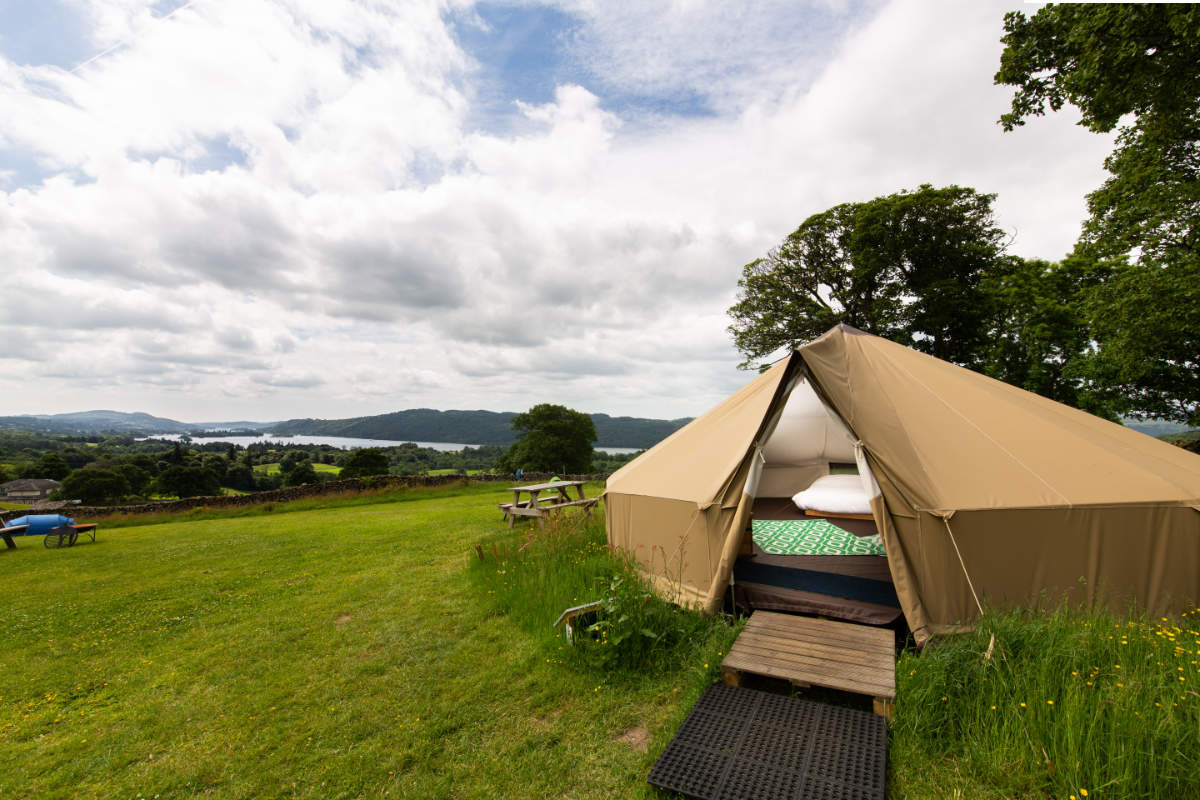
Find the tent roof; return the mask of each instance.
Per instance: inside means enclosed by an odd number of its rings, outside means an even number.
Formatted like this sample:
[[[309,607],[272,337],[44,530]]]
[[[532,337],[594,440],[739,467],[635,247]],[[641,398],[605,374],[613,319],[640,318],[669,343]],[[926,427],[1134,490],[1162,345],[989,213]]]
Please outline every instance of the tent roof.
[[[898,488],[915,508],[951,510],[1170,502],[1200,504],[1200,458],[1173,445],[914,350],[842,325],[797,350],[824,395],[897,483]]]
[[[771,402],[784,378],[791,360],[785,359],[756,378],[737,392],[611,475],[607,480],[606,491],[612,493],[653,496],[694,502],[702,508],[715,502],[742,462],[765,420]]]

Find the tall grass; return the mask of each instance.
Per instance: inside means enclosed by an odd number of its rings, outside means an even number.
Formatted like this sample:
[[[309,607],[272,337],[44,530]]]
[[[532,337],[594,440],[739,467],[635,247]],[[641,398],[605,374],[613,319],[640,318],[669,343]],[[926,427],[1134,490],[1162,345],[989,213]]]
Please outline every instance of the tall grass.
[[[602,516],[563,515],[549,519],[544,530],[532,527],[518,534],[506,534],[478,545],[470,573],[473,583],[496,609],[539,639],[553,656],[578,667],[629,679],[652,672],[658,674],[681,669],[692,672],[700,685],[718,677],[720,660],[741,628],[719,619],[705,618],[696,612],[679,608],[654,594],[628,559],[608,548]],[[553,625],[564,609],[595,601],[600,602],[600,609],[579,628],[571,645]]]
[[[897,666],[898,711],[892,733],[893,793],[904,798],[937,795],[948,786],[960,787],[968,797],[1159,798],[1166,800],[1200,796],[1200,620],[1200,609],[1177,618],[1115,617],[1101,610],[1082,612],[1063,609],[1053,613],[1033,612],[990,613],[972,634],[937,641],[920,653],[904,653]]]

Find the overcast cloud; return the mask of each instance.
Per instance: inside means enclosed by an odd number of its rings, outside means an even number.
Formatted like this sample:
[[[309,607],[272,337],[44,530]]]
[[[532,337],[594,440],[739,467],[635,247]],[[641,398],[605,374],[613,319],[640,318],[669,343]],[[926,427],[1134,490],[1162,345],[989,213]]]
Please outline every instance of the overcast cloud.
[[[994,85],[1003,12],[1023,4],[836,0],[488,3],[363,0],[50,0],[0,7],[0,414],[47,413],[106,408],[198,420],[356,416],[416,407],[522,410],[538,402],[559,402],[584,411],[668,418],[699,414],[747,379],[725,329],[742,265],[763,254],[808,216],[832,206],[934,182],[998,193],[997,214],[1016,254],[1058,260],[1072,247],[1111,141],[1077,127],[1065,111],[1005,135],[996,124],[1010,93]]]

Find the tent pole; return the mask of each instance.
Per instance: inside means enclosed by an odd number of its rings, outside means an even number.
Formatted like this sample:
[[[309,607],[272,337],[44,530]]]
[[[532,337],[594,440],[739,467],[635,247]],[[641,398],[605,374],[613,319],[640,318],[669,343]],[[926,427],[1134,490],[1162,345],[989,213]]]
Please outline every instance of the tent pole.
[[[753,505],[753,498],[750,494],[743,492],[735,514],[732,526],[733,532],[726,539],[719,564],[708,596],[701,611],[708,616],[715,615],[719,609],[725,588],[730,579],[734,561],[741,546],[742,539]]]

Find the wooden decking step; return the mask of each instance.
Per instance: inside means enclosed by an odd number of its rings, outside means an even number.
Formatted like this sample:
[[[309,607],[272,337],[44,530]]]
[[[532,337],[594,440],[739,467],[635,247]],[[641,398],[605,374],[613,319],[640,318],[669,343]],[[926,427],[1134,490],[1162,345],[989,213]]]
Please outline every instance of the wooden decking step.
[[[894,634],[889,630],[854,624],[765,611],[755,611],[722,662],[723,681],[730,685],[739,685],[741,673],[750,673],[788,680],[798,686],[814,686],[872,696],[876,714],[890,718],[894,707],[895,689],[895,657]]]

